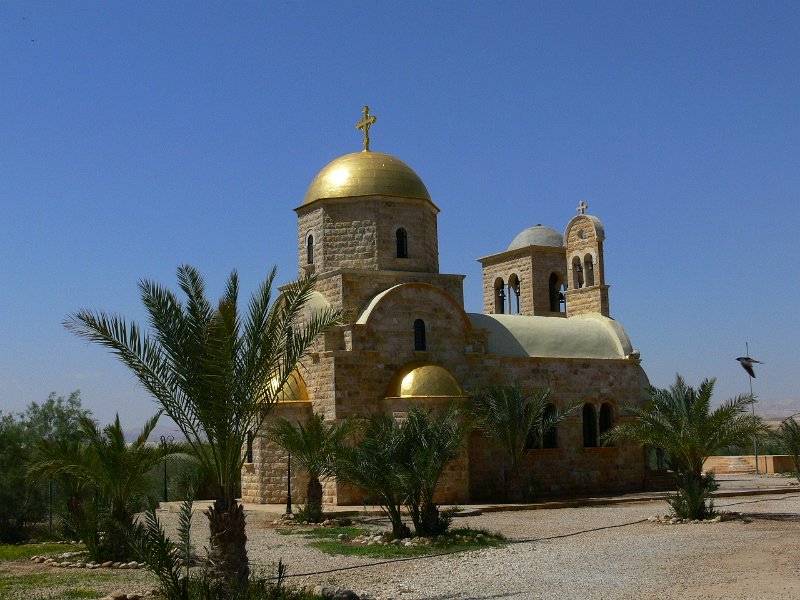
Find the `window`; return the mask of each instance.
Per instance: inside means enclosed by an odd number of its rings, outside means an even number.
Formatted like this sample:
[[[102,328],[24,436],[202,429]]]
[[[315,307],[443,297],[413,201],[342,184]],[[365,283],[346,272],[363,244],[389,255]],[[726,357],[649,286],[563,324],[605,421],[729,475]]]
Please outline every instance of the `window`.
[[[502,314],[505,312],[504,310],[506,295],[505,290],[505,286],[504,282],[502,278],[496,278],[494,285],[494,297],[495,305],[494,314]]]
[[[309,234],[307,238],[307,264],[309,265],[314,264],[314,242],[313,235]]]
[[[562,298],[562,294],[561,290],[562,286],[562,276],[554,271],[549,278],[549,286],[548,284],[549,298],[550,312],[564,312],[561,310]]]
[[[414,323],[414,347],[415,351],[427,351],[426,342],[426,337],[425,324],[422,319],[417,319]]]
[[[597,447],[597,435],[596,412],[594,406],[587,402],[583,407],[582,415],[583,423],[583,443],[584,447]]]
[[[612,429],[614,425],[614,419],[613,406],[608,402],[604,402],[601,406],[599,416],[599,428],[600,436]]]
[[[397,258],[408,258],[408,240],[406,230],[400,227],[396,232],[396,242]]]
[[[246,458],[245,462],[249,463],[253,463],[253,449],[254,435],[252,431],[248,431],[246,441]]]
[[[516,274],[512,274],[509,278],[508,286],[509,308],[509,314],[513,313],[520,314],[520,282],[518,277]]]
[[[583,269],[586,286],[593,286],[595,281],[594,273],[594,269],[593,258],[591,254],[587,254],[584,258],[584,264]]]
[[[583,274],[583,270],[581,266],[581,261],[579,257],[575,257],[572,262],[573,282],[573,288],[578,289],[582,288],[584,284]]]

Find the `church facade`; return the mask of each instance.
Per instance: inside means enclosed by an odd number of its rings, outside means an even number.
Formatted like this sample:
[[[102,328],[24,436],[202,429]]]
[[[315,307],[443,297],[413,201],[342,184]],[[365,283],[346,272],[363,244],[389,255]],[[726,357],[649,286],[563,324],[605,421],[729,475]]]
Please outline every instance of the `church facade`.
[[[330,306],[343,310],[345,322],[327,333],[282,392],[270,416],[302,421],[319,412],[328,422],[380,412],[401,418],[413,403],[435,408],[456,400],[468,402],[470,391],[497,384],[519,383],[527,391],[550,388],[554,407],[580,406],[551,433],[538,438],[532,436],[522,467],[531,473],[536,495],[586,494],[642,489],[647,475],[643,450],[636,445],[602,445],[600,435],[622,419],[621,406],[641,404],[648,381],[625,330],[610,316],[609,291],[604,272],[604,226],[582,203],[562,233],[539,224],[521,231],[505,250],[479,259],[483,270],[483,313],[469,313],[464,310],[463,275],[439,273],[437,225],[439,211],[418,175],[397,157],[369,150],[369,137],[365,135],[364,150],[337,158],[319,172],[297,208],[299,272],[316,274],[319,283],[307,310]],[[476,431],[471,434],[461,457],[451,465],[440,486],[440,501],[458,503],[502,501],[505,487],[502,451]],[[253,435],[241,477],[244,502],[284,503],[287,495],[287,455],[261,432]],[[365,501],[358,491],[334,480],[324,482],[325,502],[354,505]],[[305,487],[302,473],[292,472],[293,501],[304,502]],[[369,115],[360,124],[368,134]]]

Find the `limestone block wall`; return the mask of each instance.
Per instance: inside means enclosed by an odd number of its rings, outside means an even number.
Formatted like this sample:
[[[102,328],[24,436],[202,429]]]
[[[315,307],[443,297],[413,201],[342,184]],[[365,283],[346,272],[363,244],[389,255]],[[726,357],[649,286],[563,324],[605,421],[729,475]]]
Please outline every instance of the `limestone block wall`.
[[[568,289],[565,293],[567,316],[573,316],[579,314],[590,312],[596,312],[608,317],[610,313],[608,285],[596,285],[591,287],[586,287],[578,289]]]
[[[265,436],[266,427],[278,417],[283,417],[292,421],[304,422],[310,419],[312,407],[310,402],[281,402],[274,405],[261,429],[255,434],[253,442],[253,463],[245,463],[242,472],[242,498],[243,502],[281,504],[286,502],[287,492],[287,452]],[[304,502],[307,476],[298,469],[292,469],[292,501]]]
[[[438,253],[437,210],[429,201],[407,199],[399,200],[383,199],[378,202],[378,268],[382,270],[439,273]],[[407,238],[408,258],[397,258],[396,233],[399,228],[406,230]]]
[[[595,217],[588,215],[578,215],[571,220],[567,227],[565,237],[569,287],[566,295],[568,316],[589,312],[597,312],[606,316],[610,314],[608,295],[608,287],[605,282],[603,246],[604,234],[600,221]],[[576,261],[580,263],[583,272],[578,273],[574,266]]]
[[[534,311],[532,285],[533,287],[533,267],[531,255],[521,255],[515,252],[497,260],[483,265],[483,309],[485,314],[492,314],[496,313],[495,298],[495,282],[498,278],[502,278],[506,292],[506,298],[503,313],[509,313],[509,298],[513,293],[509,294],[507,286],[512,275],[516,275],[520,282],[520,314],[532,315]]]
[[[314,270],[317,270],[317,266],[324,263],[324,248],[322,243],[323,231],[323,212],[321,207],[317,206],[311,209],[298,210],[298,263],[301,275],[304,271],[304,267],[308,267],[307,254],[307,240],[309,235],[313,235],[314,241],[313,245],[314,249]]]

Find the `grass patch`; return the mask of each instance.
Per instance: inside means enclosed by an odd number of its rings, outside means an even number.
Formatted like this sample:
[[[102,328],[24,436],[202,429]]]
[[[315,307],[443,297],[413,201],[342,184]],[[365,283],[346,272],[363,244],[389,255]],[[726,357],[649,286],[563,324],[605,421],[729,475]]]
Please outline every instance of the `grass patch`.
[[[59,600],[63,598],[98,598],[117,588],[126,589],[150,589],[155,583],[149,573],[142,571],[114,571],[78,569],[57,569],[37,570],[28,572],[5,568],[0,568],[0,598],[11,600]]]
[[[362,556],[376,558],[408,557],[448,552],[456,550],[465,551],[501,546],[507,543],[503,536],[469,528],[457,528],[435,538],[428,538],[429,543],[424,545],[398,546],[390,544],[384,545],[365,545],[352,543],[352,539],[366,533],[377,533],[363,527],[325,527],[321,528],[292,530],[280,530],[285,535],[301,535],[313,540],[309,545],[328,554],[339,555]],[[341,533],[350,539],[344,540],[337,539]]]
[[[13,561],[26,560],[36,555],[46,555],[85,550],[85,546],[81,545],[68,545],[52,543],[46,543],[42,544],[34,544],[12,545],[0,544],[0,561]]]

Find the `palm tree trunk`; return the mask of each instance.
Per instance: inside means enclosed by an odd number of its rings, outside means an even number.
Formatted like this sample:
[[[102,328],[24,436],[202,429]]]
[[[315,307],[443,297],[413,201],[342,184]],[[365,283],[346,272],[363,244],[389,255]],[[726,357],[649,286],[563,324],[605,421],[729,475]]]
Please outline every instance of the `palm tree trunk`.
[[[218,498],[206,513],[210,524],[209,574],[217,587],[221,598],[231,598],[235,594],[245,592],[248,586],[249,574],[249,563],[246,549],[245,516],[242,505],[234,499]]]
[[[322,519],[322,498],[323,494],[322,485],[317,476],[310,476],[308,482],[306,495],[307,509],[309,520],[316,523],[320,522]]]

